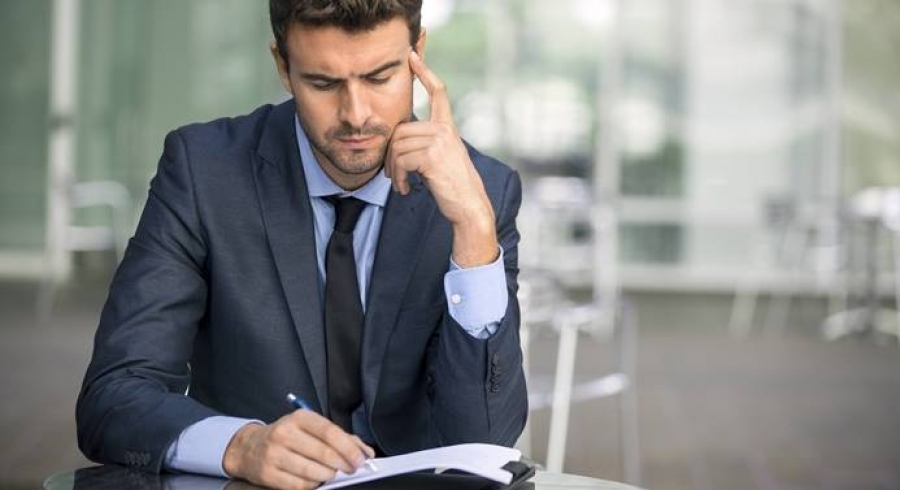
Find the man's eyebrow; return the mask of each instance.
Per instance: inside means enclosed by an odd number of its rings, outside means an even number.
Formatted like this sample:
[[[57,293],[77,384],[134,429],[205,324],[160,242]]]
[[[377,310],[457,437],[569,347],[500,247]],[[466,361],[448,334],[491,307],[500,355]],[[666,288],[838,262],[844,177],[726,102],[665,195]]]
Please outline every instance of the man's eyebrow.
[[[298,74],[302,78],[311,81],[320,81],[330,83],[336,83],[341,81],[344,79],[328,76],[323,74],[315,73],[304,73],[306,72]]]
[[[343,78],[335,77],[319,73],[311,73],[305,72],[298,74],[301,78],[312,81],[320,81],[330,83],[335,83],[343,81]],[[383,64],[368,72],[358,76],[360,78],[369,78],[374,77],[388,70],[401,65],[403,61],[395,60]]]
[[[402,60],[395,60],[383,64],[371,71],[362,75],[361,74],[361,78],[369,78],[377,76],[383,72],[396,67],[402,64]]]

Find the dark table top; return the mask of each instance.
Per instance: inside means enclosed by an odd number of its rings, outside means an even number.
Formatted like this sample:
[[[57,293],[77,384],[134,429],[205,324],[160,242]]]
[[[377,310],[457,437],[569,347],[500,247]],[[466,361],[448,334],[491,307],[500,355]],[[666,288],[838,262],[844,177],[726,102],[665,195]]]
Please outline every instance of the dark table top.
[[[57,474],[48,478],[43,485],[45,490],[225,490],[252,490],[261,488],[244,482],[196,475],[178,474],[152,474],[113,465],[104,465],[85,468]],[[362,490],[399,490],[412,489],[445,490],[456,489],[489,490],[503,487],[486,480],[465,475],[443,475],[435,481],[434,475],[420,474],[410,474],[397,476],[351,487]],[[558,490],[575,489],[598,490],[639,490],[634,487],[614,482],[568,474],[538,471],[535,477],[515,489],[518,490]]]

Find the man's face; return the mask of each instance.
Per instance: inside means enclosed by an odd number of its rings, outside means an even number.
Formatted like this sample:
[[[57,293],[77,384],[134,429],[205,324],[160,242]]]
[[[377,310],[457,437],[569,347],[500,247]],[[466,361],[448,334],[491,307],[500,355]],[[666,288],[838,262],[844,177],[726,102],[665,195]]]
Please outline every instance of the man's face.
[[[400,123],[410,119],[412,104],[412,76],[408,63],[410,49],[409,32],[405,21],[398,17],[371,30],[352,34],[335,27],[311,27],[294,24],[290,27],[286,36],[288,59],[287,66],[272,46],[281,78],[286,89],[294,95],[298,114],[320,166],[341,187],[350,190],[360,187],[373,177],[381,168],[393,130]],[[424,46],[424,34],[417,43],[417,51],[422,54]]]

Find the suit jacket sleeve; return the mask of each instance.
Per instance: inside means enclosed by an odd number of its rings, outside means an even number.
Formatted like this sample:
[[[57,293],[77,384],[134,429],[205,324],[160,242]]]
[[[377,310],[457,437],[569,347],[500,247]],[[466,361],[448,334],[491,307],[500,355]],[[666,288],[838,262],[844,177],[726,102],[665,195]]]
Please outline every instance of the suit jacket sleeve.
[[[189,361],[195,335],[205,314],[207,291],[205,267],[206,243],[196,205],[187,149],[178,131],[167,135],[157,174],[152,182],[146,205],[136,232],[115,275],[95,339],[94,354],[85,376],[76,411],[79,447],[90,459],[105,463],[117,463],[152,471],[160,471],[166,449],[185,428],[198,421],[219,413],[184,395],[190,383]]]
[[[519,234],[515,222],[521,200],[521,183],[517,173],[509,172],[496,197],[492,196],[497,223],[498,239],[504,251],[504,264],[507,281],[508,307],[497,331],[487,339],[475,339],[456,323],[448,313],[444,315],[430,358],[429,379],[433,385],[429,390],[432,395],[433,418],[443,445],[470,442],[484,442],[512,446],[522,431],[527,417],[527,397],[519,336],[519,313],[517,297],[518,251]]]

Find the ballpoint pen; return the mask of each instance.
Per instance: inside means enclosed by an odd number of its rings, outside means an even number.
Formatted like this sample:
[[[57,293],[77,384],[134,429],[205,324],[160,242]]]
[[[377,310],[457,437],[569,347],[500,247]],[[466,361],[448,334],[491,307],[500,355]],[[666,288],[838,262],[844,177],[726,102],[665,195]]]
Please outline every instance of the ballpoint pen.
[[[302,399],[298,397],[292,393],[288,393],[286,398],[289,403],[295,408],[299,410],[306,410],[311,411],[311,406]],[[366,458],[364,463],[367,468],[371,471],[379,471],[374,461],[370,458]]]

